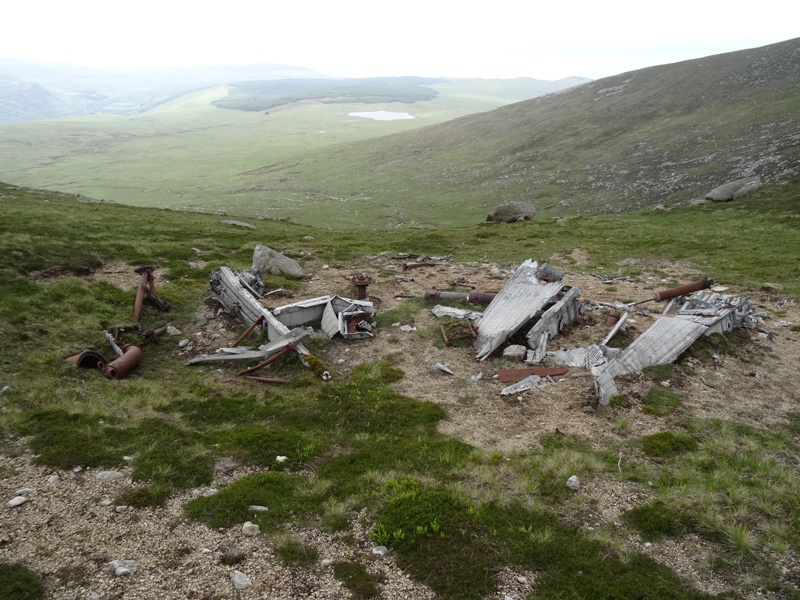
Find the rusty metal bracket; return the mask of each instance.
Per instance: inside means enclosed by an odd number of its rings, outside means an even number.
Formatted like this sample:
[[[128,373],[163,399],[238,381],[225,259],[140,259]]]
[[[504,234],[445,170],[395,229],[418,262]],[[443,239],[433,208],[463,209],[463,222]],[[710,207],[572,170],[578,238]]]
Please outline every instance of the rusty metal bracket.
[[[440,322],[439,326],[446,346],[451,346],[453,341],[460,339],[470,338],[474,339],[477,335],[477,330],[473,324],[467,319],[460,320],[447,323]]]
[[[140,275],[140,280],[134,304],[134,320],[138,323],[142,306],[145,299],[157,307],[161,312],[165,312],[169,310],[169,304],[159,298],[156,292],[153,274],[154,268],[151,264],[135,268],[134,272]]]

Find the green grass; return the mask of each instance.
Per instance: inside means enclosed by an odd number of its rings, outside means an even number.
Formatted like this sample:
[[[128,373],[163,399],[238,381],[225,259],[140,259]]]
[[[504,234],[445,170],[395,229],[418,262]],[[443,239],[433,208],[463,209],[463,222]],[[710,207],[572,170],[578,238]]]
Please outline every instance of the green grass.
[[[254,521],[272,538],[293,568],[313,570],[314,548],[279,537],[287,529],[322,528],[349,540],[351,523],[359,519],[372,528],[372,542],[389,545],[403,571],[444,598],[483,598],[497,593],[497,571],[505,566],[538,573],[532,597],[704,597],[667,568],[624,548],[623,537],[633,531],[655,542],[693,532],[708,541],[714,566],[723,576],[792,593],[793,583],[777,571],[778,557],[797,552],[799,478],[796,472],[798,415],[787,415],[787,427],[763,430],[733,422],[691,420],[672,390],[655,384],[641,403],[659,410],[665,433],[634,437],[634,417],[617,418],[618,442],[599,443],[574,435],[546,434],[540,444],[513,453],[487,452],[438,432],[447,413],[443,406],[398,394],[394,385],[406,376],[390,359],[372,361],[324,384],[296,361],[281,362],[294,383],[275,390],[219,379],[216,367],[187,367],[173,353],[174,343],[153,344],[139,339],[131,325],[134,292],[81,277],[103,263],[116,262],[135,266],[143,263],[163,265],[169,274],[157,289],[173,308],[165,315],[146,305],[141,325],[149,329],[170,320],[180,329],[190,325],[207,295],[207,270],[226,264],[238,269],[249,265],[254,243],[267,239],[280,250],[313,250],[319,260],[348,260],[387,249],[454,254],[461,260],[483,258],[513,264],[530,251],[542,262],[576,247],[588,249],[594,266],[612,268],[616,260],[633,255],[656,262],[674,249],[666,233],[693,243],[699,257],[741,256],[742,262],[715,276],[760,286],[762,272],[737,244],[715,246],[724,234],[705,232],[685,213],[574,219],[574,227],[526,225],[503,228],[483,226],[458,229],[387,231],[377,239],[351,230],[332,237],[308,227],[260,220],[255,231],[226,227],[214,216],[105,205],[83,205],[63,196],[5,187],[0,200],[0,378],[14,391],[3,395],[0,429],[7,436],[24,436],[38,463],[56,468],[119,468],[130,463],[135,484],[116,499],[116,503],[157,510],[179,491],[212,483],[214,460],[229,456],[260,471],[184,503],[186,517],[218,529]],[[776,187],[760,206],[771,210],[752,214],[739,207],[709,207],[722,222],[769,222],[780,232],[778,240],[761,240],[765,252],[776,251],[771,266],[791,274],[780,281],[788,290],[800,290],[791,251],[791,193]],[[653,498],[624,516],[619,528],[590,533],[580,525],[593,519],[586,496],[565,487],[571,474],[587,480],[619,481]],[[110,356],[102,330],[118,324],[127,325],[126,340],[142,342],[144,360],[128,379],[112,381],[64,362],[64,358],[92,346]],[[353,594],[371,594],[381,584],[355,567],[343,568],[338,576]],[[413,299],[385,319],[413,321],[427,307]],[[710,336],[706,353],[728,352],[739,343],[735,338]],[[28,277],[30,272],[56,266],[67,276],[49,284]],[[197,257],[191,247],[211,250],[201,278],[186,265]],[[664,256],[645,237],[660,231]],[[649,371],[660,382],[683,371]],[[615,402],[617,412],[634,403],[627,395]],[[321,360],[335,344],[313,346]],[[633,253],[631,238],[639,237],[643,247]],[[251,512],[249,505],[267,505],[268,512]],[[47,585],[55,584],[54,575],[40,574]],[[740,241],[750,234],[737,229]]]
[[[4,562],[0,564],[0,599],[5,600],[37,600],[44,597],[45,590],[40,578],[36,574],[20,564],[16,563],[10,564]]]

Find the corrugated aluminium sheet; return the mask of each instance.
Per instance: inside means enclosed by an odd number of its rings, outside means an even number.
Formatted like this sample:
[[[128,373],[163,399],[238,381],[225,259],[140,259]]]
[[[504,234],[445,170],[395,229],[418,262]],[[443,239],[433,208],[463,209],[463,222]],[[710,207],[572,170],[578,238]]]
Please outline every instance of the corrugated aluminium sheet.
[[[510,337],[532,319],[565,285],[559,282],[549,283],[541,281],[537,276],[538,264],[530,259],[523,262],[485,310],[481,319],[477,321],[478,333],[474,345],[478,359],[484,360]]]

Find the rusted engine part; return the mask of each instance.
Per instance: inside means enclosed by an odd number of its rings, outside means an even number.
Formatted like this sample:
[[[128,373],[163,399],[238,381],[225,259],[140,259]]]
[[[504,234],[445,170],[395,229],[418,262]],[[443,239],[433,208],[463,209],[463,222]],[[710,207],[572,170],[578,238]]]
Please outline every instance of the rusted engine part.
[[[564,286],[560,281],[561,272],[545,264],[540,268],[537,262],[528,259],[522,263],[484,311],[482,318],[477,322],[478,335],[474,343],[477,359],[485,360],[512,336],[534,318],[543,308],[557,296]],[[556,280],[548,282],[545,278]]]
[[[105,376],[110,379],[120,379],[124,378],[141,362],[142,352],[138,346],[131,344],[127,344],[121,347],[122,355],[108,363],[103,356],[94,350],[90,349],[84,351],[77,355],[67,358],[67,362],[75,363],[80,368],[97,369]]]
[[[712,279],[702,279],[691,283],[657,292],[650,298],[629,304],[633,306],[653,301],[658,302],[671,299],[691,293],[709,288],[716,282]]]
[[[263,298],[266,287],[263,281],[263,270],[249,270],[246,269],[238,271],[237,275],[238,279],[242,286],[253,294],[256,298],[261,299]]]
[[[477,290],[472,290],[468,292],[454,292],[442,291],[434,289],[424,291],[424,301],[436,300],[459,301],[466,301],[474,304],[489,305],[496,296],[498,292],[489,292]]]
[[[165,312],[169,310],[169,304],[159,298],[156,292],[153,273],[154,267],[151,265],[147,265],[136,268],[134,271],[141,276],[134,304],[134,320],[138,323],[144,299],[158,308],[161,312]]]
[[[138,366],[142,358],[142,351],[138,346],[131,344],[127,344],[122,347],[122,355],[100,369],[105,376],[110,379],[121,379],[126,377],[132,370]]]
[[[368,297],[367,292],[367,288],[372,282],[372,278],[363,273],[361,274],[351,276],[348,280],[357,289],[356,300],[366,300]]]
[[[440,322],[439,326],[446,346],[451,346],[454,341],[460,339],[474,338],[477,337],[477,330],[473,324],[467,319],[462,319],[457,321],[445,322]]]

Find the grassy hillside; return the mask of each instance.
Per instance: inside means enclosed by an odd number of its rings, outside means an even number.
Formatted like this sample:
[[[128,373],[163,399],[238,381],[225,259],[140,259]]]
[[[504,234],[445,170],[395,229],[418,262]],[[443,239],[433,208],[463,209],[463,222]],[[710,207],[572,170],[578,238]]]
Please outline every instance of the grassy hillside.
[[[127,116],[100,115],[1,125],[0,130],[0,178],[21,185],[60,190],[142,206],[218,210],[222,209],[255,215],[270,212],[277,205],[242,199],[242,190],[249,178],[244,175],[268,163],[298,160],[320,148],[413,129],[529,97],[537,92],[543,93],[534,80],[462,81],[437,84],[441,89],[420,88],[436,95],[435,100],[370,104],[355,101],[332,104],[307,101],[269,115],[216,108],[214,103],[230,100],[230,88],[222,86],[186,94],[142,115]],[[412,113],[414,119],[383,121],[347,116],[351,112],[380,110]]]
[[[254,205],[275,206],[275,214],[306,213],[312,206],[316,224],[332,220],[369,224],[465,224],[482,220],[498,203],[528,199],[549,215],[612,211],[674,203],[700,197],[719,184],[753,174],[768,182],[784,181],[800,171],[800,39],[780,44],[640,70],[611,77],[542,97],[416,131],[322,151],[285,164],[271,163],[250,174],[238,197],[249,212]]]
[[[621,405],[598,413],[593,422],[618,432],[611,439],[549,432],[537,443],[515,452],[488,451],[440,433],[438,425],[447,415],[446,405],[400,395],[393,385],[416,374],[398,370],[393,331],[380,333],[389,349],[352,369],[337,369],[334,381],[321,383],[295,360],[279,365],[277,373],[294,383],[272,390],[224,374],[227,368],[188,368],[176,353],[175,339],[145,346],[145,360],[129,378],[113,382],[65,363],[64,358],[85,347],[103,347],[102,329],[129,324],[135,290],[92,276],[106,265],[159,265],[158,295],[173,306],[168,319],[184,332],[195,331],[197,311],[208,312],[208,271],[219,266],[248,267],[255,242],[268,243],[316,270],[322,263],[369,271],[377,278],[394,279],[369,257],[380,252],[453,253],[457,261],[478,261],[478,273],[494,262],[514,266],[529,256],[562,268],[639,277],[638,267],[619,267],[620,259],[633,258],[653,273],[672,263],[686,264],[744,292],[769,281],[783,285],[784,311],[800,293],[796,248],[800,246],[800,182],[766,187],[738,202],[690,209],[575,218],[565,222],[382,231],[381,236],[254,219],[255,230],[231,226],[219,216],[76,201],[72,195],[0,185],[0,404],[0,475],[11,480],[25,446],[40,465],[69,477],[73,466],[126,470],[134,481],[113,501],[140,518],[159,519],[169,498],[183,498],[182,518],[240,538],[244,519],[259,523],[271,561],[285,561],[308,582],[320,574],[313,545],[285,535],[322,530],[361,557],[370,543],[388,545],[407,577],[427,584],[441,599],[495,598],[504,570],[529,574],[530,598],[558,597],[711,599],[640,548],[645,541],[670,550],[700,539],[709,575],[722,585],[720,598],[797,598],[797,574],[798,414],[790,413],[771,429],[740,422],[740,407],[732,407],[725,420],[696,418],[680,401],[706,386],[698,368],[717,374],[718,364],[698,358],[673,373],[670,386],[651,384],[672,404],[655,418],[659,434],[645,435],[629,424],[639,410]],[[24,583],[30,598],[71,593],[103,576],[85,556],[73,567],[31,573],[18,563],[20,539],[0,546],[0,594],[15,598]],[[570,473],[597,486],[618,486],[643,500],[611,522],[595,523],[596,506],[563,485]],[[234,457],[253,468],[214,495],[192,497],[188,490],[212,483],[215,458]],[[201,550],[169,531],[181,547],[166,560],[144,561],[147,574],[174,579]],[[426,310],[417,299],[381,316],[381,324],[409,318]],[[764,370],[788,357],[765,358],[747,354],[746,369]],[[344,342],[310,341],[311,350],[324,360]],[[416,352],[433,345],[438,329],[409,338]],[[143,312],[142,327],[162,326],[166,316],[149,307]],[[369,539],[354,538],[353,524],[373,525]],[[303,284],[270,275],[267,283],[299,289]],[[767,402],[791,404],[792,385]],[[470,407],[470,383],[452,390]],[[535,401],[523,427],[533,427],[541,408]],[[253,564],[245,554],[231,558],[246,572]],[[351,577],[342,579],[353,594],[366,593]],[[269,512],[253,516],[247,506],[269,505]],[[496,400],[501,410],[512,410],[515,401]],[[41,520],[34,493],[30,514]],[[575,264],[575,250],[585,254],[585,263]],[[345,563],[365,571],[360,558]]]

